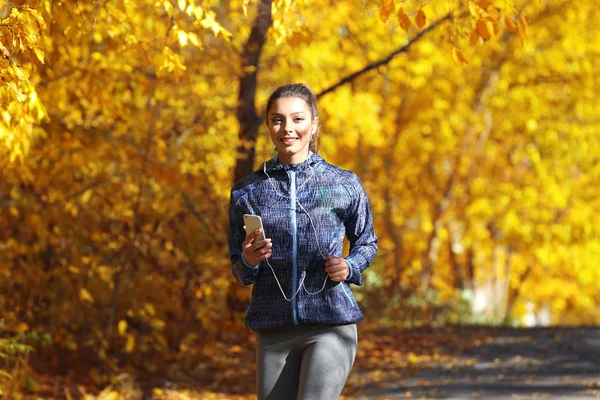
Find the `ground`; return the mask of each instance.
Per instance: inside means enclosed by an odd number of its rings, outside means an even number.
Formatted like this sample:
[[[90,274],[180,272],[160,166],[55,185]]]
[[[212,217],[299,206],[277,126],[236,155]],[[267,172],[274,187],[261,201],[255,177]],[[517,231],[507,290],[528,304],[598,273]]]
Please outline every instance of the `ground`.
[[[456,327],[440,329],[419,329],[403,330],[388,328],[370,328],[363,324],[359,329],[359,348],[355,364],[342,396],[343,400],[419,399],[600,399],[600,327],[567,328],[563,327],[522,329],[479,327]],[[145,379],[135,378],[133,374],[121,374],[114,384],[101,391],[88,390],[84,386],[53,376],[36,376],[37,381],[42,383],[34,395],[21,398],[110,400],[129,399],[222,399],[245,400],[254,399],[254,357],[252,339],[249,346],[227,343],[208,346],[202,349],[198,360],[185,366],[177,364],[168,367],[168,374]]]
[[[600,328],[494,329],[474,329],[462,328],[452,332],[459,337],[473,340],[473,347],[457,347],[451,342],[440,351],[452,357],[441,361],[434,360],[425,363],[413,374],[398,377],[392,376],[379,381],[360,380],[370,373],[362,368],[355,369],[353,380],[361,382],[351,399],[486,399],[600,399]],[[437,335],[447,334],[438,330]]]

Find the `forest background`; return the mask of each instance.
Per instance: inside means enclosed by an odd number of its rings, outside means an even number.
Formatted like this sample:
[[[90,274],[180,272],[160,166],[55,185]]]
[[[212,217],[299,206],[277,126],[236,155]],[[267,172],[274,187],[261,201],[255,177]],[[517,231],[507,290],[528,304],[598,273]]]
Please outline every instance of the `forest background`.
[[[530,324],[591,325],[600,323],[600,144],[598,83],[600,12],[593,2],[557,0],[335,1],[252,0],[76,1],[45,0],[1,2],[0,7],[0,351],[0,391],[30,370],[24,354],[35,348],[33,357],[63,374],[75,368],[100,387],[121,370],[157,372],[172,361],[184,365],[213,343],[253,345],[242,320],[251,289],[237,285],[230,272],[227,243],[229,191],[233,183],[274,154],[263,119],[266,97],[283,82],[305,82],[318,94],[322,126],[321,153],[327,161],[359,174],[371,201],[380,249],[357,293],[367,324],[397,328],[481,323],[515,325]]]

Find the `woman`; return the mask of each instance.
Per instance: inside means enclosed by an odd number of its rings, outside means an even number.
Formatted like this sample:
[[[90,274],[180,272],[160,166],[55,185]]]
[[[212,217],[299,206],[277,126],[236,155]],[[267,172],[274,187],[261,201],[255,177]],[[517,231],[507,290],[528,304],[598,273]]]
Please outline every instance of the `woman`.
[[[257,332],[257,383],[258,399],[337,399],[346,382],[356,354],[357,340],[356,324],[363,316],[350,290],[350,284],[362,285],[362,271],[368,267],[376,252],[377,243],[368,199],[358,177],[352,172],[343,170],[328,163],[318,153],[319,120],[315,94],[304,84],[289,84],[277,88],[268,100],[266,112],[268,130],[278,155],[263,164],[256,172],[236,183],[231,192],[229,238],[229,248],[234,276],[243,285],[253,284],[252,297],[246,315],[246,325]],[[260,230],[245,233],[243,214],[262,216],[265,240],[257,240]],[[350,251],[348,257],[341,257],[344,235],[350,240]]]

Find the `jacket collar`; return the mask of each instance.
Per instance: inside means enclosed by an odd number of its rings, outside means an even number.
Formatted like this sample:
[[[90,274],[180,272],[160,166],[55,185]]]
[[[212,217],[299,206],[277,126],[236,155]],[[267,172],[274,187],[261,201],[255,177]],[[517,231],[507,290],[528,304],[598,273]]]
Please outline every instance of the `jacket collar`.
[[[278,155],[267,161],[266,162],[266,167],[267,171],[271,171],[284,170],[284,171],[293,170],[297,172],[305,171],[305,170],[314,166],[319,163],[324,162],[324,159],[319,155],[312,152],[309,152],[307,159],[301,163],[297,164],[283,164],[279,163],[279,159]],[[262,171],[262,165],[261,168]]]

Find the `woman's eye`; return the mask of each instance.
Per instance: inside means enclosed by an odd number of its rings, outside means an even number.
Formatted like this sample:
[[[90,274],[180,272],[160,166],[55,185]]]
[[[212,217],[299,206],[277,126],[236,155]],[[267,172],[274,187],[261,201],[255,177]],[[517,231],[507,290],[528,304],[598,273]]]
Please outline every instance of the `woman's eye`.
[[[296,122],[300,122],[304,120],[303,118],[295,118],[294,121]]]
[[[279,118],[274,118],[273,120],[272,118],[272,123],[280,123],[281,121],[281,119]]]

